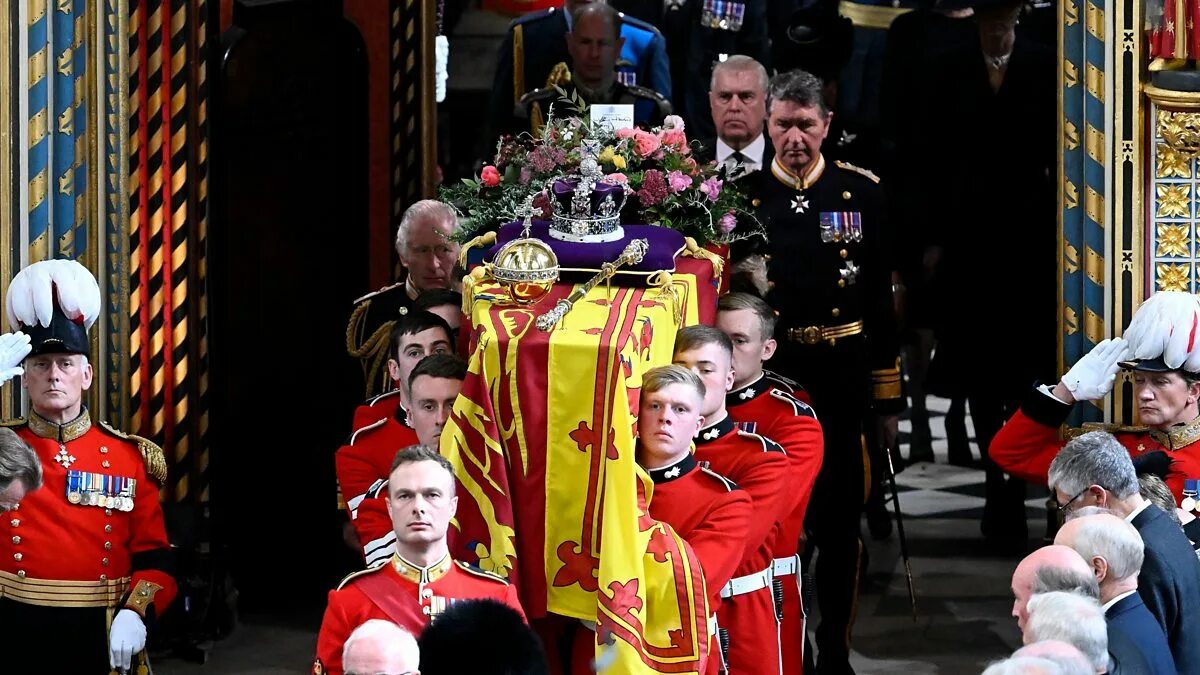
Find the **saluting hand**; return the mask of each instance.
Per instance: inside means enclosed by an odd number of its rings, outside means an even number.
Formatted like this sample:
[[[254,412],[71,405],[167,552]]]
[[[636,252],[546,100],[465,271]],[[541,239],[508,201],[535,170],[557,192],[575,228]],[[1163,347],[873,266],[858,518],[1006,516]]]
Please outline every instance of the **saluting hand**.
[[[1069,403],[1082,400],[1098,400],[1106,396],[1113,386],[1120,361],[1127,358],[1128,348],[1126,341],[1122,338],[1105,339],[1098,344],[1066,373],[1053,391],[1055,396]]]
[[[17,376],[23,375],[21,364],[32,348],[30,336],[18,331],[0,335],[0,385]]]
[[[113,669],[126,671],[130,669],[133,655],[145,648],[146,639],[146,628],[140,616],[134,611],[127,609],[122,609],[116,615],[111,625],[109,640],[110,664]]]

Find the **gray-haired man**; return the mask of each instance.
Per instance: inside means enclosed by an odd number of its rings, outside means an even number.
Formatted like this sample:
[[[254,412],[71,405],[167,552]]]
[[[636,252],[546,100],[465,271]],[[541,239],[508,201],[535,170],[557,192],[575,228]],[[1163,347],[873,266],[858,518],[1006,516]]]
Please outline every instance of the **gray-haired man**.
[[[1141,537],[1132,525],[1111,514],[1079,515],[1067,522],[1056,536],[1056,543],[1069,546],[1078,552],[1093,569],[1097,581],[1108,629],[1110,653],[1122,671],[1168,675],[1177,672],[1164,631],[1137,592],[1139,575],[1144,559],[1144,545]]]
[[[1060,512],[1068,518],[1076,511],[1087,506],[1099,506],[1130,523],[1142,538],[1145,548],[1137,589],[1142,599],[1165,631],[1178,672],[1200,672],[1200,641],[1187,638],[1187,631],[1200,623],[1200,565],[1187,538],[1176,523],[1140,495],[1137,477],[1128,452],[1114,436],[1107,432],[1098,431],[1081,435],[1067,443],[1050,465],[1048,479]],[[1073,538],[1074,526],[1064,538]]]
[[[852,620],[858,589],[861,518],[866,468],[863,459],[863,434],[879,435],[878,445],[895,446],[896,414],[905,407],[900,385],[898,337],[893,307],[882,192],[874,175],[847,164],[825,161],[820,149],[833,115],[824,103],[821,80],[807,73],[796,71],[776,76],[769,85],[767,132],[777,153],[770,167],[739,180],[755,200],[758,216],[767,229],[769,243],[751,251],[734,250],[733,259],[765,269],[765,279],[759,279],[767,302],[777,313],[775,362],[781,374],[799,382],[811,395],[813,407],[820,411],[825,441],[824,459],[814,487],[806,524],[811,533],[810,542],[820,551],[814,571],[821,622],[816,632],[819,673],[853,673],[848,661]]]

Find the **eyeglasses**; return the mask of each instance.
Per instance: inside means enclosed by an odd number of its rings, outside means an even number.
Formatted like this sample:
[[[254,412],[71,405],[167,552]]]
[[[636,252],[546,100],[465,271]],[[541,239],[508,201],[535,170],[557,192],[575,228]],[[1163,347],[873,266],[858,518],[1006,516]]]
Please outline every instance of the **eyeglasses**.
[[[1087,493],[1091,486],[1089,486],[1080,491],[1063,504],[1058,504],[1056,500],[1054,506],[1057,514],[1064,517],[1069,513],[1069,506],[1077,500],[1086,493]]]

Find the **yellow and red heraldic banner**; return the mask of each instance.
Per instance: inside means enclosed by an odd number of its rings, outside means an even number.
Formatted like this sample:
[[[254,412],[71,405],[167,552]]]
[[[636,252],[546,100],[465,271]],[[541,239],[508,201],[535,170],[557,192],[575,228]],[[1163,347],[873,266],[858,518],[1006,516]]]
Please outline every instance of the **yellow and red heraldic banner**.
[[[701,673],[710,647],[703,576],[692,550],[670,527],[647,516],[653,484],[635,462],[635,428],[642,373],[670,361],[679,323],[696,323],[716,302],[707,263],[691,266],[697,274],[677,274],[667,286],[640,288],[598,286],[547,333],[535,326],[536,318],[572,292],[572,284],[559,283],[533,307],[509,306],[501,289],[489,281],[463,287],[473,328],[469,372],[441,442],[441,452],[455,465],[460,497],[451,555],[516,583],[526,612],[532,619],[554,614],[595,623],[599,643],[613,638],[611,647],[600,647],[612,673]]]

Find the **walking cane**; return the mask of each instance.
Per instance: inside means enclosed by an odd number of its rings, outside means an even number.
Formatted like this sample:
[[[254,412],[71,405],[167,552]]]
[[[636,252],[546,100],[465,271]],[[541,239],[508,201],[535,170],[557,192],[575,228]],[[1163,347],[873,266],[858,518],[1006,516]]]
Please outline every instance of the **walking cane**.
[[[902,559],[904,564],[908,591],[914,622],[918,621],[916,594],[914,580],[900,505],[891,448],[885,447],[884,452],[887,458],[888,474],[894,511],[896,518],[897,531],[901,550]]]

